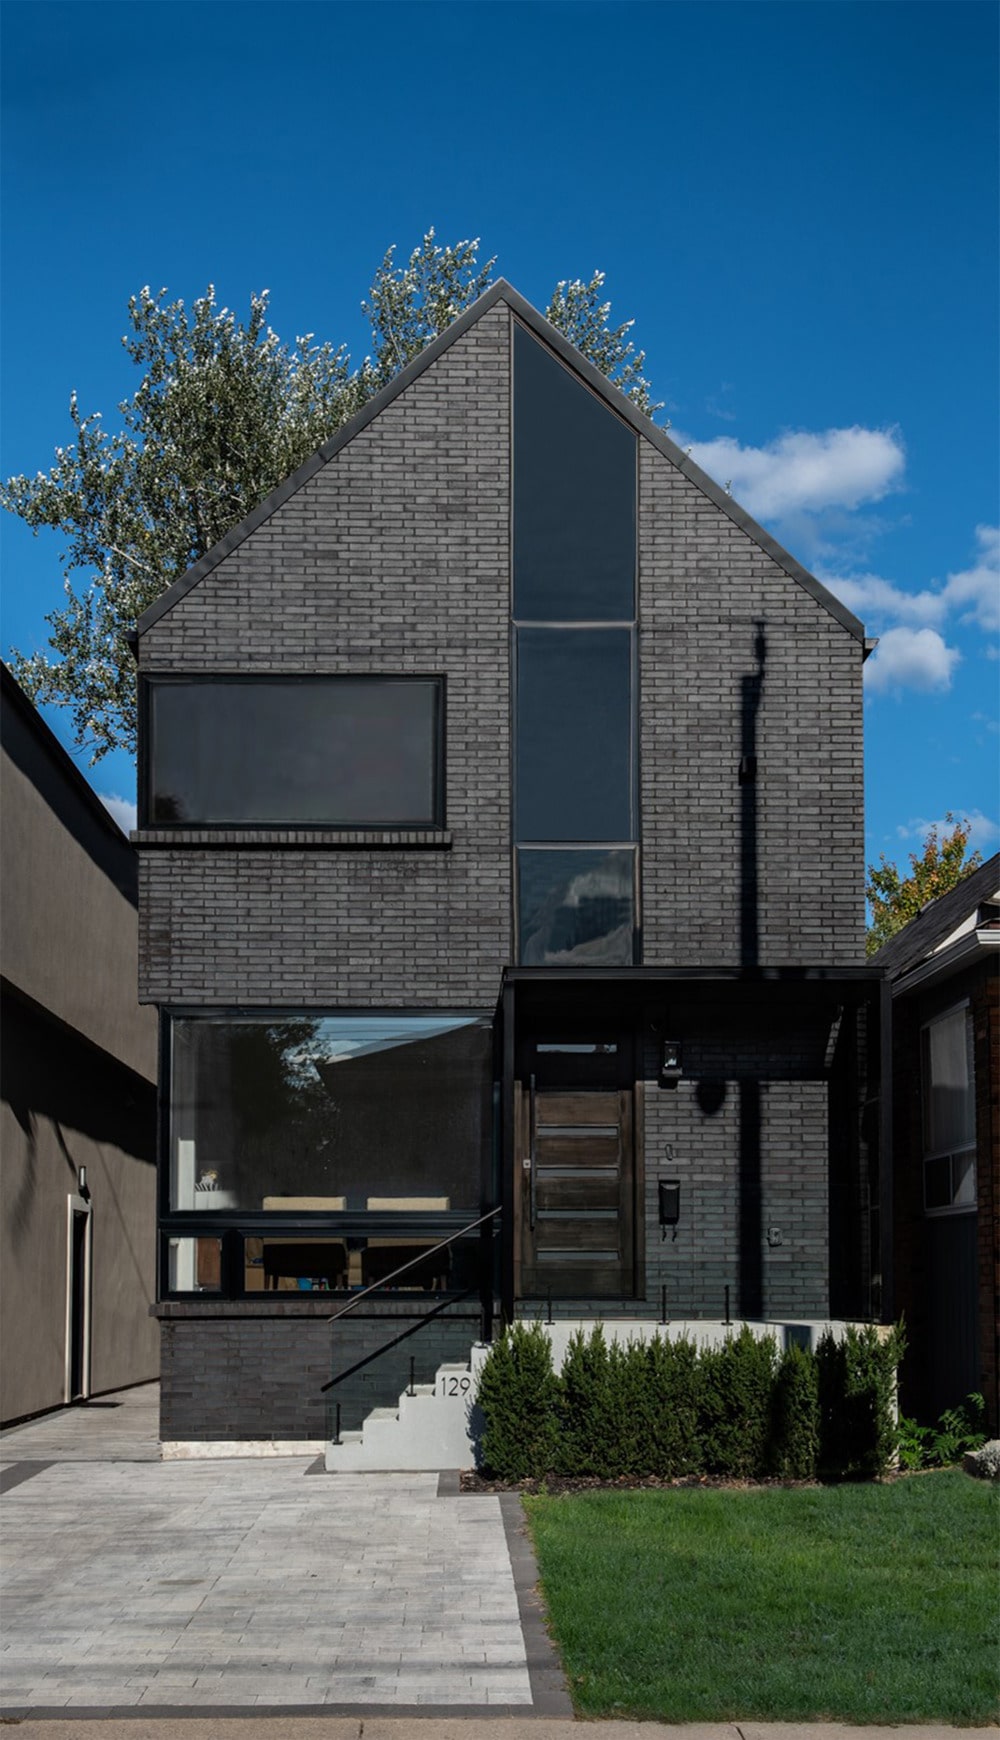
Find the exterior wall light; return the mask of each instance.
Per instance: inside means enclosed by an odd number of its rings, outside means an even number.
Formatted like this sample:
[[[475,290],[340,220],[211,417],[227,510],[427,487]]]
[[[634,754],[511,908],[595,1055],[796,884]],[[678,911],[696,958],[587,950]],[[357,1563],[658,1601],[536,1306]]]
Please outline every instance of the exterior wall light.
[[[682,1074],[682,1051],[680,1041],[675,1039],[667,1039],[662,1042],[661,1060],[659,1076],[660,1086],[675,1088]]]

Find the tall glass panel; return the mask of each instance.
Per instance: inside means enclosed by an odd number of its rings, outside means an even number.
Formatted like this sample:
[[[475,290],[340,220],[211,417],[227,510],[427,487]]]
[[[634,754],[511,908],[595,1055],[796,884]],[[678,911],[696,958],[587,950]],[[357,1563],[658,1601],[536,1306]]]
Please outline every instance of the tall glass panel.
[[[520,963],[531,966],[625,966],[634,964],[635,850],[630,848],[607,852],[571,849],[553,850],[522,848],[517,851],[520,952]]]
[[[630,629],[605,630],[517,628],[517,659],[515,837],[520,841],[623,841],[633,839],[632,649]]]
[[[534,337],[515,322],[514,330],[513,539],[514,617],[526,621],[631,621],[635,614],[637,436]]]
[[[270,1017],[175,1019],[172,1026],[170,1209],[190,1213],[233,1209],[284,1213],[475,1209],[479,1201],[484,1144],[489,1141],[492,1086],[492,1020],[443,1013],[417,1016],[363,1016],[277,1015]]]
[[[201,681],[148,681],[147,820],[154,825],[430,826],[442,819],[440,761],[442,685],[439,679],[330,678],[290,680],[278,678]]]

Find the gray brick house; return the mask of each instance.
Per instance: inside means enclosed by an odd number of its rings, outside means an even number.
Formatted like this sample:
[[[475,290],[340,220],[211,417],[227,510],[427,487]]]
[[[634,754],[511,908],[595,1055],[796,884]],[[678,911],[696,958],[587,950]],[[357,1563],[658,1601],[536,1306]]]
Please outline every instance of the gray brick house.
[[[890,1305],[879,1131],[880,975],[863,964],[862,626],[502,280],[144,615],[137,626],[142,728],[140,792],[140,996],[162,1010],[160,1280],[165,1438],[177,1441],[324,1437],[330,1372],[359,1368],[339,1387],[346,1418],[446,1355],[458,1356],[496,1311],[582,1318],[809,1321],[884,1314]],[[330,1329],[332,1308],[405,1262],[413,1267]],[[497,1208],[486,1229],[438,1246]]]

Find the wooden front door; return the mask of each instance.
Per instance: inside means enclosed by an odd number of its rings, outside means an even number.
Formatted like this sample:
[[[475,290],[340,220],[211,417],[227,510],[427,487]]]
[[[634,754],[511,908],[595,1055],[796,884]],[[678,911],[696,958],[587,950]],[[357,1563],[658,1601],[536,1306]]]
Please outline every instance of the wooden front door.
[[[635,1296],[635,1176],[633,1130],[633,1093],[629,1088],[537,1087],[533,1077],[519,1092],[520,1263],[519,1292],[521,1297],[598,1298]]]

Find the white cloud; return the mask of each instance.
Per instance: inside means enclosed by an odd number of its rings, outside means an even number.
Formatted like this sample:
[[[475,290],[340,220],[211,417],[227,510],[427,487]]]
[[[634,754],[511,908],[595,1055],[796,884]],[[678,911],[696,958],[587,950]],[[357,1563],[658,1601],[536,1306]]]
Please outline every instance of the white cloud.
[[[122,830],[127,834],[137,826],[137,808],[136,804],[115,794],[98,793],[101,801]]]
[[[875,616],[926,625],[941,623],[947,613],[947,601],[943,593],[926,590],[910,593],[878,575],[870,573],[850,576],[822,575],[823,582],[847,607],[864,620]]]
[[[880,639],[877,649],[865,666],[865,685],[873,693],[893,692],[908,688],[924,692],[942,692],[950,688],[953,670],[962,657],[958,649],[949,646],[935,629],[927,627],[916,629],[906,626],[898,626],[889,629]]]
[[[962,622],[973,622],[987,632],[997,632],[1000,628],[1000,528],[980,525],[975,529],[979,555],[971,568],[949,575],[943,594],[949,608],[959,612]]]
[[[960,808],[952,813],[951,819],[943,817],[936,820],[923,818],[910,818],[905,827],[899,825],[897,832],[900,840],[911,840],[922,846],[932,827],[936,829],[939,840],[951,834],[957,821],[969,824],[968,855],[981,850],[986,857],[991,854],[1000,835],[1000,824],[979,810],[964,811]]]
[[[944,629],[949,617],[991,633],[1000,628],[1000,527],[977,526],[976,533],[977,556],[970,568],[950,575],[943,586],[931,585],[913,593],[876,574],[864,573],[844,576],[819,571],[819,577],[880,639],[879,649],[866,667],[866,684],[871,693],[908,687],[926,692],[942,692],[950,688],[953,669],[961,657],[958,649],[947,644],[938,629]],[[986,657],[997,658],[997,646],[991,642],[985,648]]]
[[[852,509],[867,501],[876,501],[901,484],[906,457],[898,429],[868,429],[858,426],[815,433],[807,431],[788,432],[762,447],[743,446],[732,437],[722,436],[707,442],[685,442],[684,437],[674,434],[700,467],[721,482],[730,484],[733,497],[757,518],[773,519],[804,511],[815,513],[833,507]]]

